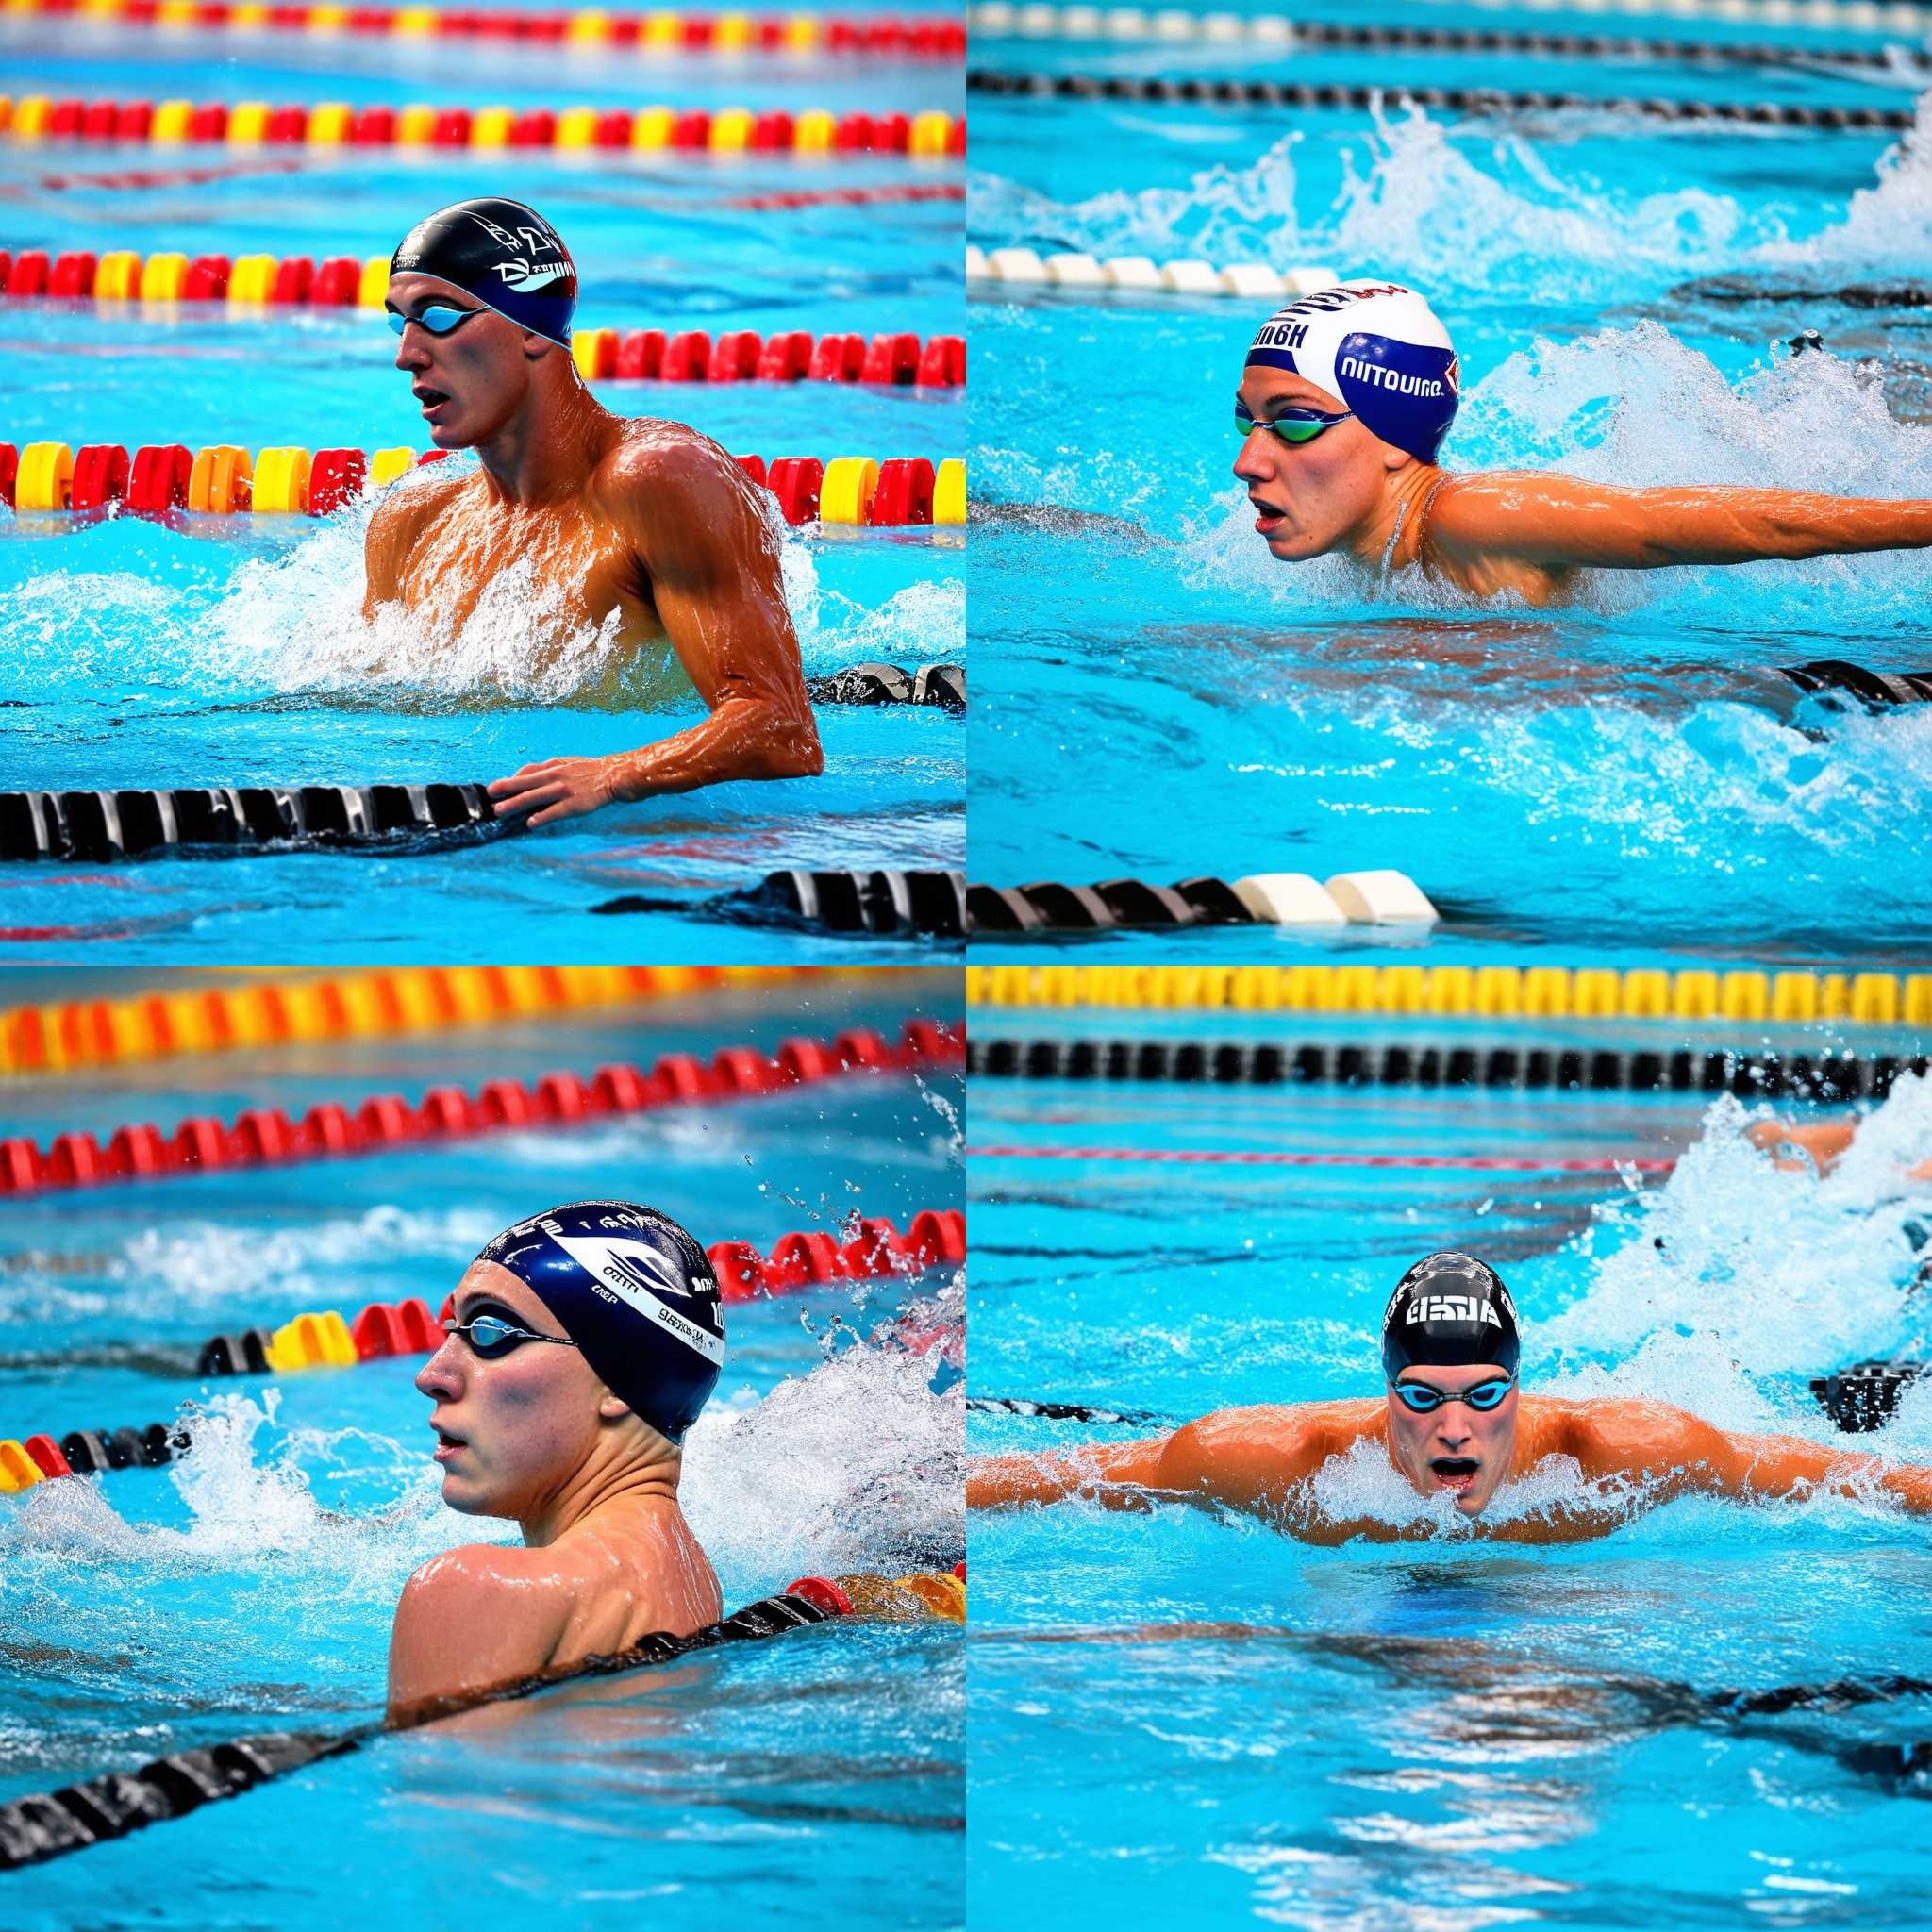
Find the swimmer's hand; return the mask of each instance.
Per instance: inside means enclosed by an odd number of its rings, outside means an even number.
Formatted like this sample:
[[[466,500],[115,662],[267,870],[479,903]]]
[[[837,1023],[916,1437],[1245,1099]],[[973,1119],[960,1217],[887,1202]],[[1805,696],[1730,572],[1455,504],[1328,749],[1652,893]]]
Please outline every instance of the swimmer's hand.
[[[618,759],[603,758],[561,757],[526,764],[510,776],[491,782],[487,789],[499,820],[526,814],[526,825],[531,828],[599,809],[625,795],[620,787]]]

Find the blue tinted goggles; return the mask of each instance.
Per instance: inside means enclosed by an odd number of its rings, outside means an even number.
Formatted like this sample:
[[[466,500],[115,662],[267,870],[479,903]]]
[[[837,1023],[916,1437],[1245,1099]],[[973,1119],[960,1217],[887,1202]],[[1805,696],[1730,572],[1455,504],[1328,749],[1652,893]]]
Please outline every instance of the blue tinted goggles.
[[[1500,1376],[1476,1384],[1465,1391],[1455,1393],[1438,1389],[1429,1384],[1402,1382],[1390,1384],[1397,1397],[1411,1413],[1430,1414],[1446,1404],[1460,1402],[1480,1412],[1489,1412],[1498,1407],[1515,1383],[1515,1376]]]
[[[470,318],[484,311],[480,308],[466,308],[441,303],[432,303],[413,316],[406,316],[392,309],[388,311],[387,319],[392,332],[401,337],[409,322],[416,322],[437,337],[446,336]]]
[[[1298,446],[1311,441],[1336,425],[1352,417],[1353,411],[1326,412],[1307,408],[1288,408],[1270,419],[1257,419],[1244,404],[1238,400],[1235,406],[1235,422],[1239,433],[1244,438],[1259,427],[1267,428],[1284,441]]]

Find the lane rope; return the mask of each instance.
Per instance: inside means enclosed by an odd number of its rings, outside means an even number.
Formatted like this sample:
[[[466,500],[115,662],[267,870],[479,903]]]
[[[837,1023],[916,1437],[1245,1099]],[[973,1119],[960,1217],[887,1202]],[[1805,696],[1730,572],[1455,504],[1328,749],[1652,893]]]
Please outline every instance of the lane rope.
[[[1214,1041],[986,1039],[975,1034],[968,1043],[968,1076],[1035,1081],[1162,1083],[1257,1087],[1323,1085],[1544,1091],[1548,1091],[1727,1092],[1746,1100],[1784,1098],[1825,1104],[1888,1096],[1899,1077],[1932,1070],[1926,1056],[1782,1053],[1744,1049],[1692,1051],[1437,1046],[1407,1043],[1257,1043]]]
[[[881,661],[868,661],[808,679],[808,694],[814,703],[874,707],[885,705],[936,706],[949,711],[963,712],[966,708],[966,674],[963,665],[946,662],[928,663],[911,671]]]
[[[869,1027],[847,1028],[831,1040],[787,1039],[772,1056],[746,1045],[720,1049],[708,1064],[688,1054],[662,1055],[649,1069],[616,1062],[598,1069],[587,1081],[569,1072],[554,1072],[527,1084],[502,1078],[486,1081],[473,1095],[453,1085],[431,1086],[415,1104],[393,1092],[372,1095],[353,1108],[329,1101],[310,1108],[299,1122],[281,1108],[247,1108],[228,1124],[208,1115],[187,1118],[167,1137],[152,1123],[129,1123],[102,1140],[81,1130],[59,1133],[43,1149],[26,1136],[0,1138],[0,1199],[125,1181],[172,1178],[201,1171],[276,1166],[466,1139],[489,1132],[551,1126],[761,1095],[851,1076],[963,1067],[962,1031],[936,1020],[908,1021],[895,1045]]]
[[[1081,251],[1062,250],[1042,256],[1030,246],[1006,245],[986,249],[967,244],[964,272],[970,288],[990,283],[1005,288],[1045,288],[1148,296],[1232,297],[1247,300],[1280,300],[1314,293],[1337,284],[1341,277],[1328,267],[1306,266],[1278,271],[1265,263],[1241,262],[1219,266],[1191,257],[1158,262],[1146,256],[1120,256],[1101,259]]]
[[[241,445],[213,445],[192,451],[186,445],[81,445],[48,440],[21,446],[0,441],[0,499],[20,512],[112,514],[123,511],[153,517],[257,515],[327,516],[453,454],[444,450],[274,447],[253,452]],[[963,526],[967,519],[967,474],[961,458],[839,457],[767,458],[753,453],[733,458],[749,479],[773,493],[788,525],[850,528]]]
[[[169,1755],[131,1772],[111,1774],[0,1805],[0,1869],[16,1869],[125,1836],[147,1825],[176,1818],[329,1758],[349,1755],[391,1730],[411,1729],[492,1704],[526,1697],[559,1683],[658,1666],[724,1644],[770,1638],[839,1617],[883,1621],[965,1620],[964,1564],[952,1571],[918,1572],[897,1579],[865,1573],[797,1580],[785,1591],[748,1606],[729,1618],[684,1637],[657,1632],[620,1653],[589,1657],[577,1664],[486,1692],[443,1698],[394,1724],[378,1721],[334,1732],[269,1732]]]
[[[1433,86],[1374,87],[1227,78],[1023,74],[967,69],[966,92],[1007,99],[1048,99],[1239,108],[1375,109],[1388,103],[1476,116],[1539,112],[1596,113],[1639,122],[1793,127],[1819,130],[1907,130],[1916,124],[1913,110],[1858,106],[1816,107],[1782,102],[1735,103],[1710,100],[1592,96],[1565,92]]]
[[[757,885],[694,906],[686,900],[628,893],[591,905],[590,912],[600,915],[701,912],[740,924],[902,938],[961,939],[967,930],[964,874],[949,870],[789,871],[772,873]]]
[[[1333,964],[1311,962],[1291,966],[968,966],[966,987],[968,1008],[1091,1008],[1131,1010],[1211,1008],[1308,1013],[1365,1013],[1515,1018],[1827,1022],[1879,1025],[1932,1024],[1932,973],[1738,968],[1728,970],[1491,965]]]
[[[138,1060],[254,1050],[340,1040],[390,1038],[640,1006],[699,994],[849,980],[860,972],[904,974],[905,968],[798,967],[487,966],[397,968],[349,974],[269,977],[236,986],[149,991],[121,997],[28,1004],[0,1009],[0,1074],[55,1074]]]
[[[104,26],[155,27],[166,32],[212,31],[242,35],[304,35],[319,38],[386,38],[408,41],[488,39],[599,53],[629,46],[649,58],[697,53],[739,58],[764,54],[814,58],[828,54],[879,58],[958,60],[965,53],[965,29],[952,18],[790,14],[548,11],[520,7],[464,11],[426,6],[264,5],[248,0],[7,0],[6,12],[16,17],[75,19]]]
[[[782,1235],[766,1255],[745,1241],[716,1242],[707,1249],[724,1302],[735,1304],[804,1292],[824,1285],[892,1278],[908,1282],[937,1268],[960,1268],[967,1257],[965,1214],[954,1209],[923,1209],[902,1233],[888,1217],[861,1218],[844,1241],[821,1228]],[[422,1298],[367,1305],[351,1321],[337,1309],[306,1311],[275,1327],[253,1327],[211,1337],[180,1371],[205,1379],[260,1374],[282,1375],[435,1352],[456,1307],[453,1291],[435,1316]],[[192,1448],[193,1428],[177,1421],[132,1427],[27,1433],[23,1439],[0,1439],[0,1493],[20,1492],[44,1480],[130,1468],[161,1468]]]
[[[197,104],[185,99],[111,101],[40,95],[0,96],[0,134],[17,144],[144,142],[158,147],[220,143],[240,149],[297,145],[330,151],[356,148],[476,151],[533,150],[724,157],[789,155],[806,160],[892,154],[918,161],[943,162],[965,153],[965,122],[943,111],[833,114],[824,109],[754,111],[738,106],[711,111],[659,106],[605,110],[583,106],[517,111],[505,107],[298,105],[254,101]]]
[[[967,891],[967,932],[1039,936],[1061,933],[1256,924],[1312,929],[1361,924],[1427,927],[1438,922],[1438,910],[1424,892],[1407,874],[1390,869],[1337,874],[1324,883],[1302,872],[1257,874],[1228,881],[1213,875],[1195,876],[1166,887],[1129,878],[1107,880],[1090,887],[1038,882],[1015,888],[972,885]]]
[[[1150,12],[1138,8],[1040,4],[1040,0],[978,0],[967,9],[970,31],[993,38],[1101,40],[1133,43],[1246,45],[1288,54],[1296,50],[1532,56],[1580,60],[1819,68],[1829,65],[1894,74],[1901,87],[1919,84],[1895,65],[1890,50],[1880,47],[1821,47],[1790,43],[1717,42],[1522,30],[1378,25],[1291,20],[1277,14],[1191,13],[1170,8]]]

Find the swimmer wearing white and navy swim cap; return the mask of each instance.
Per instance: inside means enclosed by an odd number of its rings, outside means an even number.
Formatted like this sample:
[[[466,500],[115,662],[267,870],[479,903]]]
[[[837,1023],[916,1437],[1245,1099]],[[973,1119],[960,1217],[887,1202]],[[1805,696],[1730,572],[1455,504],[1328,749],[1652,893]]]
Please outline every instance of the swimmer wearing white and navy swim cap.
[[[1235,468],[1259,515],[1257,525],[1274,556],[1294,561],[1343,549],[1368,561],[1383,548],[1409,512],[1409,504],[1441,478],[1434,466],[1459,401],[1459,363],[1447,331],[1421,295],[1395,282],[1363,277],[1333,285],[1286,305],[1262,325],[1248,353],[1235,413],[1244,444]]]

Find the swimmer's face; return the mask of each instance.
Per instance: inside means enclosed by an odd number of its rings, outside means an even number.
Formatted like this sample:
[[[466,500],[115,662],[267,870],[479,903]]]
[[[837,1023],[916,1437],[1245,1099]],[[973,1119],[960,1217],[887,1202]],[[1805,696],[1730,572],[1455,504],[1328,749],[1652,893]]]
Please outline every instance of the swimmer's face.
[[[442,1469],[442,1500],[461,1512],[530,1520],[585,1468],[597,1449],[604,1386],[577,1348],[530,1341],[495,1359],[478,1358],[463,1335],[447,1335],[414,1381],[419,1391],[434,1401],[429,1423],[438,1435],[435,1458]],[[540,1297],[516,1276],[492,1261],[473,1262],[458,1286],[454,1315],[459,1323],[489,1312],[539,1335],[557,1336],[564,1332]]]
[[[1469,1519],[1479,1515],[1510,1468],[1518,1410],[1518,1389],[1513,1385],[1498,1406],[1485,1413],[1462,1402],[1445,1402],[1427,1414],[1413,1413],[1390,1389],[1386,1394],[1391,1457],[1398,1470],[1424,1494],[1453,1494],[1458,1513]],[[1399,1382],[1424,1385],[1455,1395],[1507,1374],[1503,1368],[1491,1364],[1463,1367],[1426,1366],[1403,1370]]]
[[[408,375],[435,445],[445,450],[488,443],[516,413],[527,397],[535,366],[545,353],[564,353],[480,304],[475,296],[439,278],[413,273],[392,275],[385,303],[389,309],[410,320],[431,305],[471,311],[466,319],[441,336],[418,323],[405,327],[398,343],[394,365]]]
[[[1255,526],[1276,559],[1297,561],[1349,548],[1356,535],[1373,523],[1381,507],[1386,475],[1412,459],[1380,441],[1356,417],[1338,423],[1306,443],[1291,446],[1265,425],[1287,408],[1314,408],[1334,414],[1346,410],[1345,403],[1296,375],[1257,365],[1247,370],[1237,394],[1257,425],[1242,442],[1234,469],[1258,516]]]

